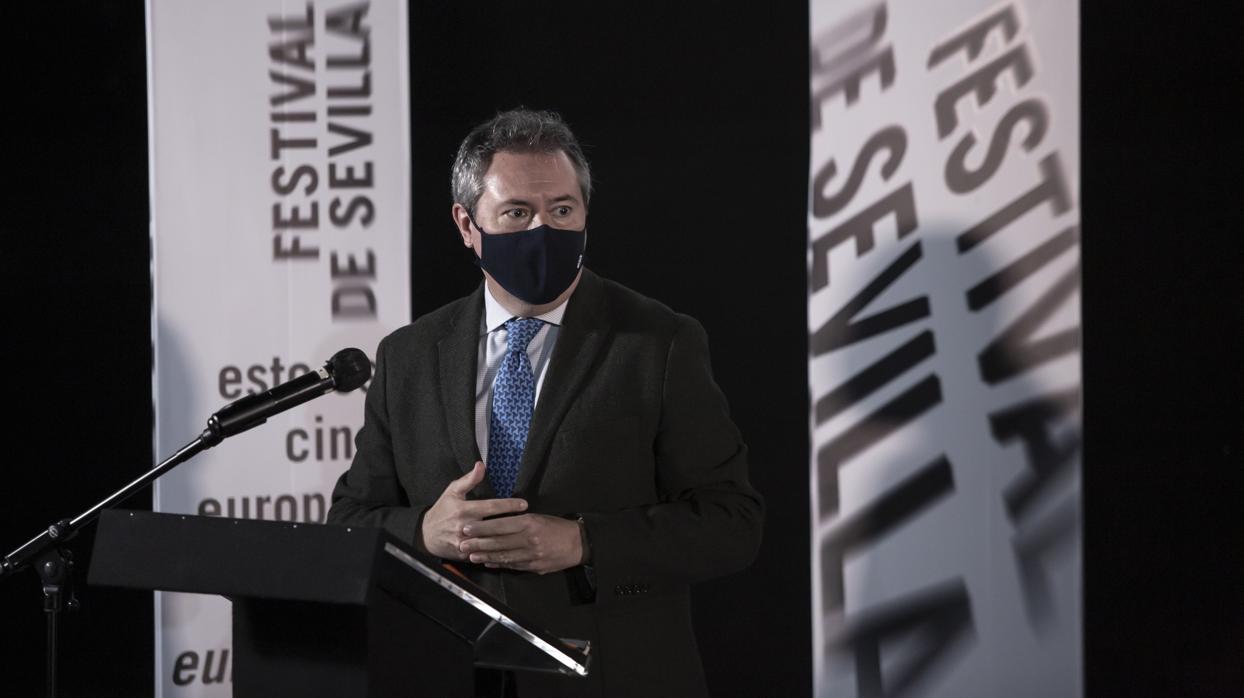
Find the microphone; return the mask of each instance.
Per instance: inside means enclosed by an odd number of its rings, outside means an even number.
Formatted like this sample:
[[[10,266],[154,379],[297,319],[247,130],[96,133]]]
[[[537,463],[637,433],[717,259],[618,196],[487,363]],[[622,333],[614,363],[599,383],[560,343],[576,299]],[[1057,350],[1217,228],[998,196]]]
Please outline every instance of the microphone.
[[[299,376],[263,393],[246,396],[223,407],[209,418],[207,431],[203,435],[209,447],[229,437],[265,423],[268,418],[332,391],[349,392],[363,385],[371,377],[372,367],[366,354],[357,348],[347,348],[336,353],[326,364],[315,371]]]

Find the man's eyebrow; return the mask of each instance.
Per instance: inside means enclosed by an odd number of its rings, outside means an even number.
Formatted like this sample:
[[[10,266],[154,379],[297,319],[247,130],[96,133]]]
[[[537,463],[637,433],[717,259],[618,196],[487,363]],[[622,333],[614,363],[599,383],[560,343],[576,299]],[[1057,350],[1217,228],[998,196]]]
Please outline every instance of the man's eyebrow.
[[[506,206],[511,205],[523,206],[534,209],[535,207],[532,203],[526,200],[515,198],[510,198],[501,203]],[[564,194],[551,199],[549,203],[559,203],[568,202],[579,203],[579,198],[571,194]]]

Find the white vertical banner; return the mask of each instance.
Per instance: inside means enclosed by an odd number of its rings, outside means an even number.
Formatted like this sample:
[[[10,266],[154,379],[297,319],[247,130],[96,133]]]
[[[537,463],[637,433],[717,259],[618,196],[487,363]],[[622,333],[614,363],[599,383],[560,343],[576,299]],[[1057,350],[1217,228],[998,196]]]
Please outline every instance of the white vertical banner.
[[[149,124],[153,255],[156,434],[156,459],[167,456],[202,432],[209,414],[239,397],[264,391],[324,364],[337,350],[355,345],[371,355],[380,337],[409,322],[409,134],[406,6],[402,0],[374,2],[261,0],[148,0]],[[353,455],[353,435],[361,425],[363,392],[326,395],[228,440],[163,477],[155,487],[155,508],[162,512],[323,523],[332,486]],[[230,603],[220,597],[165,593],[156,597],[156,696],[230,696],[232,675]]]
[[[816,696],[1082,696],[1080,483],[1081,425],[1079,199],[1078,3],[1074,0],[811,0],[811,143],[808,232],[814,683]]]

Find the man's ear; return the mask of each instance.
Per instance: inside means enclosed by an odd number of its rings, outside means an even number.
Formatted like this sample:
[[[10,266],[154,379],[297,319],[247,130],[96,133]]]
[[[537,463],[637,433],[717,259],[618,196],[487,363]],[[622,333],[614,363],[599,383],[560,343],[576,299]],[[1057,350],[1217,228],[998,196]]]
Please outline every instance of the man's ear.
[[[473,241],[474,231],[471,223],[470,216],[466,208],[458,203],[454,203],[452,209],[451,215],[462,239],[464,246],[469,248],[473,247]]]

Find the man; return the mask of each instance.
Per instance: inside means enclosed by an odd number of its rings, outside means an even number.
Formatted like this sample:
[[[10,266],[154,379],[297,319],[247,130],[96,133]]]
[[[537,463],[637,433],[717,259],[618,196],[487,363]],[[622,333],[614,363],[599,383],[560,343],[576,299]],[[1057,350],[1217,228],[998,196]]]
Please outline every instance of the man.
[[[329,522],[383,527],[436,556],[457,562],[471,577],[556,636],[592,641],[592,665],[588,679],[519,672],[518,695],[702,695],[707,691],[690,621],[688,584],[739,570],[750,563],[760,542],[762,499],[748,483],[745,447],[711,375],[704,331],[696,321],[582,268],[591,185],[589,165],[572,133],[556,114],[518,110],[499,114],[467,135],[453,164],[453,218],[464,244],[478,256],[485,280],[476,292],[424,316],[381,341],[353,463],[335,487]]]

